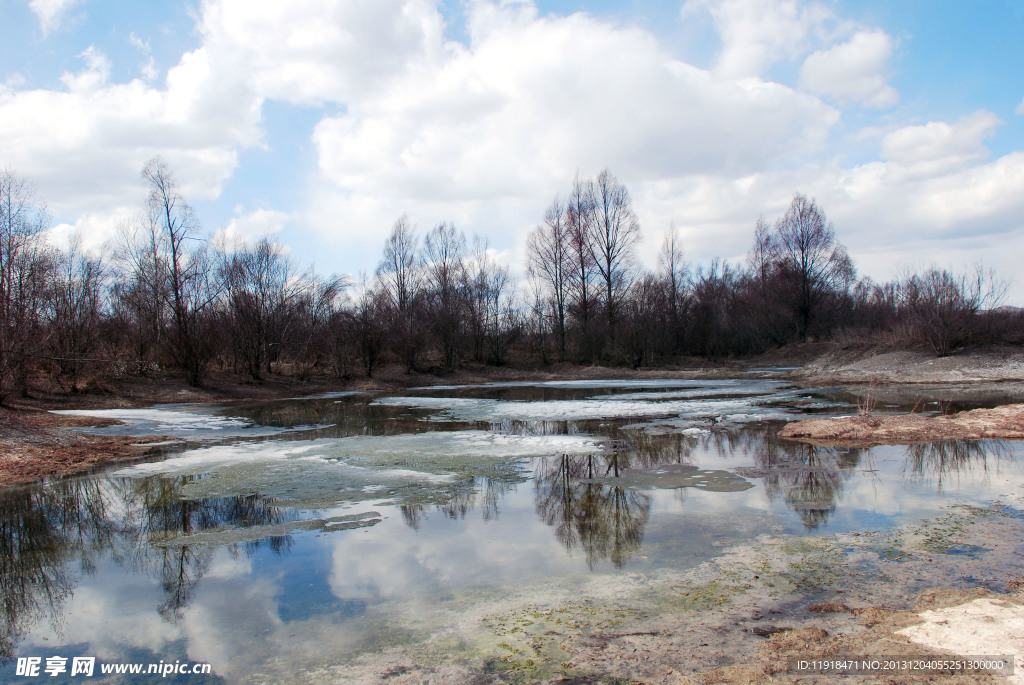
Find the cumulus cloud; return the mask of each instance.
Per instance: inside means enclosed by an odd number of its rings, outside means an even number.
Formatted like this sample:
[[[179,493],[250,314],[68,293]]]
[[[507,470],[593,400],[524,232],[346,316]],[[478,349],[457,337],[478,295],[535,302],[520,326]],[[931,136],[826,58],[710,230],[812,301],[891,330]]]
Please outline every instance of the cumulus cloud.
[[[444,24],[435,2],[427,0],[356,0],[340,3],[329,0],[300,0],[284,3],[267,0],[204,0],[199,25],[205,50],[217,56],[218,62],[244,72],[254,90],[264,97],[306,104],[345,102],[385,83],[392,77],[409,69],[427,67],[442,56]]]
[[[816,98],[767,80],[727,80],[670,57],[649,33],[602,22],[580,13],[565,17],[539,17],[530,3],[511,6],[479,3],[472,8],[469,45],[453,50],[428,79],[413,75],[395,79],[390,86],[350,104],[344,114],[322,119],[314,132],[321,172],[337,191],[336,206],[328,213],[373,218],[382,237],[396,214],[412,205],[478,226],[494,225],[493,202],[502,203],[504,219],[531,222],[553,194],[570,183],[575,173],[594,174],[607,165],[629,185],[701,173],[745,175],[774,160],[819,149],[840,114]],[[382,200],[388,216],[372,217],[376,203],[367,198]]]
[[[923,125],[907,126],[891,132],[883,138],[881,146],[882,157],[895,162],[905,167],[933,174],[951,167],[961,167],[970,162],[985,159],[990,155],[983,142],[994,135],[996,128],[1003,123],[992,113],[985,111],[978,111],[951,124],[946,122],[930,122]]]
[[[76,217],[136,205],[144,193],[138,173],[147,160],[161,154],[175,171],[188,197],[213,198],[237,165],[238,149],[262,143],[260,100],[241,80],[216,71],[207,53],[201,49],[185,54],[178,65],[169,71],[164,89],[158,89],[136,79],[126,83],[109,83],[111,63],[101,51],[92,46],[82,53],[83,69],[62,75],[63,90],[8,90],[0,95],[0,156],[22,175],[38,180],[39,192],[55,214]]]
[[[44,36],[48,35],[52,31],[58,28],[62,19],[69,9],[80,2],[82,0],[30,0],[29,5],[30,9],[35,13],[39,21],[41,30]]]
[[[732,78],[762,75],[770,66],[779,61],[796,59],[806,53],[813,40],[823,37],[836,30],[838,20],[830,10],[819,3],[794,0],[687,0],[681,9],[683,19],[702,12],[709,13],[719,34],[722,44],[715,71],[722,76]]]
[[[856,102],[867,107],[880,108],[890,107],[898,102],[899,96],[897,91],[887,83],[886,69],[893,49],[891,36],[880,30],[857,31],[850,40],[826,50],[819,50],[807,57],[802,66],[800,77],[801,86],[813,92],[844,102]]]

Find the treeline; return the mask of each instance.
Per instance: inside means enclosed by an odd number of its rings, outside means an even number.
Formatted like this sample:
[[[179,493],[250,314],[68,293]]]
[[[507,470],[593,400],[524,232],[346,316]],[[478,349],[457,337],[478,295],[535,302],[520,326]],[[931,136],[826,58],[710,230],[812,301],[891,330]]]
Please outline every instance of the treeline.
[[[974,342],[1021,342],[1021,316],[1009,308],[997,309],[1006,285],[979,267],[967,275],[934,268],[881,284],[856,276],[855,266],[819,205],[799,193],[774,224],[758,218],[746,264],[736,266],[718,259],[693,269],[686,263],[678,230],[666,231],[656,268],[644,269],[634,254],[642,233],[627,189],[607,170],[592,179],[576,178],[565,197],[555,197],[527,241],[528,274],[521,281],[495,259],[486,242],[444,221],[420,236],[406,215],[394,223],[376,271],[355,282],[301,268],[280,244],[266,237],[253,243],[208,240],[166,163],[154,158],[141,172],[149,191],[138,217],[122,226],[116,248],[104,257],[85,253],[76,242],[60,250],[44,239],[50,221],[29,184],[12,171],[0,173],[0,399],[27,392],[31,378],[43,375],[72,392],[88,377],[177,373],[199,386],[212,367],[259,380],[271,373],[369,375],[386,363],[400,363],[409,371],[439,368],[450,371],[469,360],[485,364],[574,362],[633,366],[668,363],[682,356],[716,358],[757,353],[793,342],[842,338],[898,346],[926,346],[941,356]]]

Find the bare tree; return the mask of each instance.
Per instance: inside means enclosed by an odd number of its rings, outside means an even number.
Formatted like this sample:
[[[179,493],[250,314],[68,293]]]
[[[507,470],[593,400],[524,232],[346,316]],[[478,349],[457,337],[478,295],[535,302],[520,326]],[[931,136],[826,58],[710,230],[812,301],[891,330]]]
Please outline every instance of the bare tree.
[[[473,252],[465,262],[465,292],[467,308],[467,319],[474,358],[478,361],[494,364],[504,363],[506,353],[512,341],[518,334],[520,326],[518,311],[514,303],[514,288],[509,268],[495,263],[485,238],[474,236]]]
[[[389,295],[379,282],[375,284],[368,281],[364,272],[360,281],[355,288],[351,327],[354,331],[355,346],[367,377],[372,377],[384,353],[389,332],[388,325]]]
[[[914,274],[905,276],[901,284],[903,308],[913,330],[939,356],[946,356],[969,341],[976,329],[979,310],[996,307],[1005,295],[1007,284],[996,277],[993,271],[986,272],[979,263],[972,274],[955,275],[948,270],[942,270],[932,267],[921,275]]]
[[[132,220],[122,223],[118,229],[118,246],[115,252],[115,279],[112,295],[113,308],[119,324],[115,329],[121,338],[128,338],[133,354],[136,375],[145,375],[156,363],[155,355],[163,347],[168,315],[167,307],[166,248],[164,237],[156,225],[139,215]]]
[[[39,235],[49,221],[45,209],[36,201],[34,187],[11,170],[2,170],[0,174],[0,403],[4,400],[14,388],[19,387],[22,394],[27,394],[27,380],[31,362],[43,342],[42,317],[50,261]]]
[[[660,275],[663,281],[668,312],[668,351],[678,353],[682,340],[682,323],[685,312],[685,291],[688,278],[688,266],[683,257],[683,250],[678,229],[673,222],[665,232],[659,257]]]
[[[530,234],[527,241],[527,253],[530,272],[544,284],[550,295],[554,321],[554,328],[558,343],[558,361],[566,361],[566,310],[571,264],[569,231],[566,206],[557,196],[546,211],[543,224],[535,228]]]
[[[262,238],[253,245],[244,245],[225,255],[225,260],[221,268],[223,281],[226,287],[231,324],[231,336],[236,354],[253,380],[260,380],[264,371],[270,372],[273,345],[281,346],[281,337],[287,324],[281,320],[289,317],[289,309],[300,292],[295,277],[294,263],[285,254],[280,244],[268,238]]]
[[[431,325],[443,358],[444,368],[449,371],[453,369],[463,338],[465,303],[465,287],[466,277],[464,260],[465,246],[465,236],[450,223],[442,222],[429,232],[424,240],[423,255],[423,267],[427,284],[428,304]]]
[[[408,372],[414,371],[422,340],[418,317],[422,288],[420,271],[417,262],[418,238],[406,215],[402,215],[395,223],[385,245],[383,255],[376,274],[383,284],[383,291],[390,299],[391,318],[394,346],[398,355],[404,362]]]
[[[154,248],[154,257],[165,281],[170,320],[166,339],[169,353],[176,365],[184,371],[189,384],[200,385],[213,351],[208,313],[219,292],[213,278],[213,265],[203,240],[198,236],[199,222],[166,163],[158,157],[149,161],[140,173],[149,188],[146,219]]]
[[[297,367],[297,374],[300,379],[306,379],[320,362],[329,344],[327,340],[327,329],[343,299],[345,290],[350,286],[347,278],[335,276],[320,277],[311,266],[303,275],[296,279],[298,291],[294,307],[294,322],[289,337],[285,339]]]
[[[786,301],[793,288],[793,278],[786,278],[790,273],[783,268],[784,262],[781,253],[781,243],[763,215],[758,217],[755,227],[755,238],[753,247],[747,258],[748,280],[745,295],[745,316],[756,330],[756,336],[773,345],[782,345],[792,341],[796,328],[792,303]]]
[[[604,287],[604,304],[610,342],[614,347],[617,311],[622,294],[630,285],[634,268],[634,249],[641,237],[639,223],[632,207],[632,202],[628,190],[606,168],[598,176],[594,184],[594,216],[591,245],[595,264]]]
[[[664,315],[669,294],[656,277],[650,274],[645,274],[634,282],[623,301],[624,317],[623,323],[625,331],[621,344],[632,368],[637,369],[653,356],[655,344],[658,338],[659,315]],[[660,325],[664,326],[666,322],[662,320]]]
[[[579,342],[578,347],[578,361],[589,362],[594,354],[594,341],[592,337],[593,282],[595,268],[592,229],[594,218],[594,198],[593,183],[589,181],[581,181],[577,174],[571,193],[567,199],[565,216],[569,249],[570,268],[567,283],[573,313],[577,321]]]
[[[58,378],[63,385],[65,378],[71,390],[77,392],[80,377],[98,351],[103,314],[103,283],[105,272],[101,259],[82,253],[80,239],[76,237],[72,240],[67,252],[55,254],[55,265],[48,301],[47,315],[50,333],[47,337],[48,347],[58,371]]]
[[[785,215],[776,222],[772,245],[777,267],[786,289],[789,302],[796,316],[797,332],[800,341],[806,341],[811,324],[824,300],[831,294],[848,287],[855,278],[855,270],[844,246],[836,241],[834,228],[814,201],[797,192]]]

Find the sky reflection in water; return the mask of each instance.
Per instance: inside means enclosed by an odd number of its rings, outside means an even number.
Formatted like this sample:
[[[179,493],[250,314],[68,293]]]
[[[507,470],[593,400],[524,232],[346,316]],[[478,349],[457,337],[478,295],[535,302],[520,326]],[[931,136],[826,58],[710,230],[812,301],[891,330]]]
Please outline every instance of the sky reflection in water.
[[[777,420],[809,411],[849,413],[852,408],[834,393],[821,398],[769,381],[590,382],[583,384],[518,384],[421,390],[396,399],[362,394],[233,406],[230,411],[188,406],[126,415],[125,432],[186,422],[212,433],[211,442],[155,462],[0,493],[0,652],[5,656],[95,655],[102,661],[209,660],[218,676],[235,683],[259,672],[277,677],[421,638],[480,602],[532,587],[572,587],[596,576],[634,579],[698,565],[728,546],[767,532],[803,535],[888,527],[905,519],[933,515],[952,502],[988,503],[1024,485],[1020,444],[963,442],[866,450],[817,448],[776,440]],[[0,674],[13,677],[13,661]]]

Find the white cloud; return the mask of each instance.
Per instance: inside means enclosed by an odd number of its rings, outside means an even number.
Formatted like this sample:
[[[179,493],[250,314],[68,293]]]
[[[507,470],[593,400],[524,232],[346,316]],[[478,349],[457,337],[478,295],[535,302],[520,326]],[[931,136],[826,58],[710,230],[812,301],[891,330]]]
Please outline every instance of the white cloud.
[[[159,74],[155,61],[151,54],[149,41],[141,39],[132,32],[129,36],[128,42],[142,54],[147,60],[140,64],[140,72],[147,81],[153,81]]]
[[[779,61],[796,59],[806,53],[813,41],[830,35],[841,23],[829,9],[819,3],[794,0],[687,0],[682,9],[683,18],[705,11],[709,13],[720,36],[722,45],[715,70],[722,77],[737,78],[762,75],[768,67]]]
[[[107,57],[93,46],[90,46],[78,56],[86,63],[86,68],[78,73],[65,72],[60,78],[70,93],[90,94],[106,84],[109,77],[111,65]]]
[[[40,195],[56,215],[72,218],[107,213],[118,207],[137,206],[144,194],[138,174],[144,163],[155,155],[164,155],[189,197],[214,198],[237,164],[237,149],[261,144],[260,100],[237,78],[217,72],[202,49],[187,54],[168,74],[165,88],[158,89],[136,79],[126,83],[109,83],[111,63],[103,53],[92,46],[80,55],[86,65],[81,71],[62,75],[63,90],[10,90],[0,93],[0,156],[23,176],[37,181]]]
[[[471,45],[452,51],[428,79],[419,74],[395,79],[390,86],[350,104],[345,114],[323,119],[313,133],[324,178],[336,186],[336,205],[326,214],[371,219],[382,237],[396,215],[409,208],[414,220],[449,218],[476,227],[493,227],[496,220],[518,229],[533,221],[555,193],[566,188],[577,171],[589,176],[607,165],[628,184],[706,173],[745,175],[790,154],[819,150],[840,113],[816,98],[760,79],[725,80],[670,57],[645,31],[614,26],[583,15],[538,18],[532,4],[508,7],[478,2],[469,17]],[[495,202],[501,202],[502,217],[492,215]],[[374,216],[379,203],[386,215]]]
[[[41,30],[44,36],[48,35],[52,31],[58,28],[61,20],[70,8],[82,1],[80,0],[29,0],[29,8],[36,14],[39,20]]]
[[[1002,122],[991,112],[979,111],[952,124],[945,122],[930,122],[924,125],[909,126],[890,132],[882,139],[881,156],[896,163],[908,171],[931,175],[954,168],[960,168],[971,162],[982,160],[990,155],[983,142],[994,134],[996,129]]]
[[[119,228],[127,225],[135,219],[138,209],[126,206],[113,208],[106,211],[97,211],[77,216],[73,223],[64,222],[54,225],[47,233],[49,241],[63,249],[68,247],[73,239],[80,240],[81,248],[88,254],[108,256],[116,246],[120,238],[118,232]]]
[[[218,236],[230,243],[237,241],[245,243],[250,243],[264,237],[269,237],[280,232],[291,219],[289,213],[273,210],[259,209],[252,212],[234,217],[225,228],[218,232]]]
[[[388,81],[394,75],[441,57],[443,22],[435,2],[424,0],[352,0],[340,3],[329,0],[300,0],[284,3],[271,0],[204,0],[199,25],[205,49],[216,56],[219,63],[246,74],[252,88],[261,96],[306,104],[347,101]]]
[[[144,40],[136,36],[134,32],[130,32],[128,40],[130,45],[131,45],[144,54],[150,54],[150,45],[148,40]]]
[[[858,32],[848,41],[826,50],[820,50],[807,57],[801,69],[800,80],[801,85],[812,92],[827,96],[843,102],[857,102],[867,107],[878,108],[890,107],[898,102],[899,93],[887,83],[886,70],[893,49],[891,36],[880,30],[864,30]]]
[[[1024,99],[1022,99],[1021,103],[1017,105],[1017,106],[1014,111],[1016,115],[1020,116],[1024,116]]]

